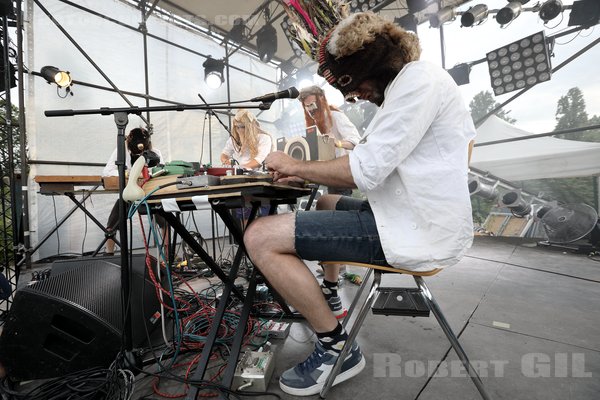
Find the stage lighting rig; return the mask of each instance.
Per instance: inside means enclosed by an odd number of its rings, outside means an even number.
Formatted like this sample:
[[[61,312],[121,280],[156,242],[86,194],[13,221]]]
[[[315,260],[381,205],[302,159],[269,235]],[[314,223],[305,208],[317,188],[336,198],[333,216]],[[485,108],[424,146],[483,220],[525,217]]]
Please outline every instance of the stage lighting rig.
[[[43,66],[40,72],[41,75],[49,84],[54,83],[59,87],[62,88],[68,87],[72,85],[72,81],[69,71],[63,71],[53,66]]]
[[[205,77],[204,79],[209,88],[215,89],[219,88],[224,81],[224,60],[217,60],[209,56],[203,63]]]
[[[259,57],[263,62],[268,63],[272,58],[275,54],[277,50],[277,33],[274,27],[270,24],[267,24],[258,31],[256,41],[258,53]]]
[[[456,17],[456,13],[453,7],[444,7],[436,13],[430,15],[429,19],[430,27],[434,28],[438,28],[446,22],[453,21]]]
[[[370,11],[376,12],[394,1],[395,0],[352,0],[348,2],[350,9],[350,13]]]
[[[546,0],[540,7],[538,16],[546,23],[555,18],[561,13],[563,12],[563,5],[561,0]]]
[[[542,31],[524,38],[487,53],[486,57],[488,64],[492,86],[495,95],[499,95],[533,86],[538,83],[550,80],[551,76],[550,49],[550,43],[546,39],[544,31]]]
[[[478,4],[470,8],[462,14],[461,19],[461,27],[470,27],[478,25],[484,22],[489,14],[489,10],[487,5],[483,4]]]
[[[524,1],[512,1],[508,3],[508,5],[498,11],[496,15],[496,20],[502,27],[510,23],[520,15],[523,10],[523,6],[528,0]]]
[[[523,218],[530,214],[532,210],[532,207],[530,203],[526,202],[522,195],[520,190],[506,192],[501,198],[500,205],[508,208],[515,217]]]

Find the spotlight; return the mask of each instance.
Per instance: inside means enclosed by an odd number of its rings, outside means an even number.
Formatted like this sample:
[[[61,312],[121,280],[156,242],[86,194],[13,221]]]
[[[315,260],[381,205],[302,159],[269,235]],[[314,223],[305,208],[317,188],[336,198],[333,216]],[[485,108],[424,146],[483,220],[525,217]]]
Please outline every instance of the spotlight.
[[[479,4],[470,8],[465,12],[463,14],[461,18],[461,26],[467,27],[471,27],[475,24],[478,25],[482,23],[487,17],[489,13],[488,6],[484,4]]]
[[[298,89],[301,89],[314,85],[314,75],[308,68],[304,68],[299,70],[296,74],[296,78],[298,86]]]
[[[498,198],[498,192],[496,187],[498,182],[493,185],[486,184],[481,182],[478,178],[474,178],[468,182],[468,186],[470,195],[475,195],[484,198],[485,200],[494,201]]]
[[[568,24],[568,26],[579,26],[590,27],[599,23],[600,21],[600,2],[597,0],[580,0],[573,3]]]
[[[438,28],[444,23],[455,19],[456,15],[455,10],[451,7],[445,7],[440,10],[436,13],[431,15],[429,19],[430,26],[434,28]]]
[[[510,209],[511,213],[516,217],[522,218],[530,214],[532,209],[530,204],[526,203],[522,196],[520,191],[511,191],[503,194],[501,201],[501,205]]]
[[[43,66],[40,72],[41,76],[49,83],[54,83],[58,86],[62,88],[70,86],[72,84],[72,80],[68,71],[62,71],[55,67],[51,66]]]
[[[246,39],[247,35],[247,28],[244,22],[244,19],[240,17],[235,19],[233,23],[233,26],[229,32],[229,38],[234,41],[238,43],[242,43]]]
[[[394,1],[395,0],[353,0],[349,2],[350,12],[352,13],[359,12],[363,12],[371,10],[371,11],[375,12],[381,9]]]
[[[555,18],[563,11],[563,6],[561,0],[548,0],[542,4],[539,11],[539,17],[546,23]]]
[[[548,45],[543,31],[537,33],[514,42],[486,54],[492,86],[495,95],[501,95],[513,91],[533,86],[538,83],[550,80],[551,76],[551,66]]]
[[[407,31],[412,32],[416,34],[417,32],[417,26],[418,22],[416,16],[412,14],[407,14],[401,17],[397,17],[394,19],[394,23],[398,25]]]
[[[502,26],[507,24],[511,22],[515,19],[521,14],[522,10],[522,2],[513,1],[508,3],[508,5],[503,8],[499,10],[496,16],[496,21]]]
[[[269,62],[277,51],[277,33],[275,29],[271,24],[267,24],[258,31],[256,40],[259,57],[265,63]]]
[[[205,76],[204,80],[210,89],[215,89],[219,88],[224,81],[224,77],[223,72],[224,68],[224,64],[223,60],[217,60],[209,56],[204,62],[203,64]]]
[[[411,15],[412,14],[419,12],[425,9],[438,0],[407,0],[407,5],[408,11]]]
[[[471,69],[471,65],[464,63],[455,66],[447,71],[455,81],[457,85],[464,85],[470,83],[469,76]]]

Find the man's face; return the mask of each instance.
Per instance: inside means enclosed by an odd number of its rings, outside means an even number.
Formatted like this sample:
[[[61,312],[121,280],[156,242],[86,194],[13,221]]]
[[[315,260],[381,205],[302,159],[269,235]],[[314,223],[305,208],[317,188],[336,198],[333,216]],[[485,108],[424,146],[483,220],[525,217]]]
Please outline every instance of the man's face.
[[[365,80],[359,85],[355,91],[359,93],[358,99],[362,100],[366,100],[379,106],[383,103],[384,97],[384,93],[385,87],[382,87],[382,84],[377,81],[373,80]]]
[[[310,95],[305,98],[304,98],[302,102],[304,108],[311,117],[313,117],[318,108],[316,95]]]

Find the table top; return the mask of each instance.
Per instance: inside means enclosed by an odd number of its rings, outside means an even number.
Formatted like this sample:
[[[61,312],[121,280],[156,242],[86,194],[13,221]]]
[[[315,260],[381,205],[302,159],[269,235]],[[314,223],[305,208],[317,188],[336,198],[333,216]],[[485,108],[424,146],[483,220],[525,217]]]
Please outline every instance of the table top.
[[[258,180],[232,184],[224,184],[212,186],[179,189],[173,184],[178,178],[174,176],[153,178],[142,187],[147,195],[156,188],[161,187],[149,197],[149,202],[157,202],[163,199],[170,198],[174,198],[178,200],[188,200],[195,196],[199,196],[206,195],[210,198],[214,198],[240,196],[246,196],[261,197],[270,199],[283,198],[298,198],[310,194],[311,189],[267,182]]]

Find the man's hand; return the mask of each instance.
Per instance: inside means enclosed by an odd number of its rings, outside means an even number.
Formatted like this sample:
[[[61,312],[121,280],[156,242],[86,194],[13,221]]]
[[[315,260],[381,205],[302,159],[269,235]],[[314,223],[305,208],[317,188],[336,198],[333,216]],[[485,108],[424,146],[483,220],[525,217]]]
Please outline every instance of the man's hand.
[[[302,161],[295,159],[281,151],[276,151],[278,152],[273,152],[268,155],[267,156],[264,161],[265,166],[268,170],[276,173],[274,177],[279,177],[280,180],[285,176],[294,176],[299,175],[301,168]]]

